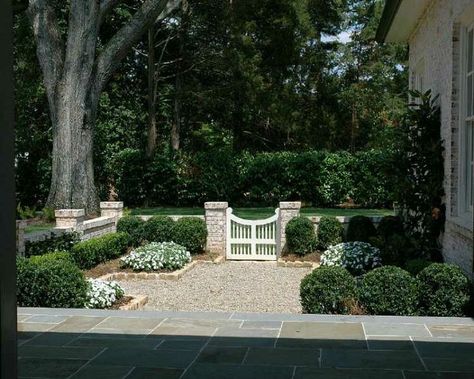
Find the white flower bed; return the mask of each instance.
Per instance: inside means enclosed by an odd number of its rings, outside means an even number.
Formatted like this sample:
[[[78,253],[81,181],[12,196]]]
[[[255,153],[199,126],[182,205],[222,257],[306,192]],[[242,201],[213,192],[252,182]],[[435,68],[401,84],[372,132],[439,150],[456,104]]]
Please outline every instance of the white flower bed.
[[[321,265],[326,266],[339,266],[344,267],[354,275],[361,275],[373,268],[381,266],[382,261],[379,249],[365,242],[346,242],[331,246],[321,255]]]
[[[122,258],[121,257],[122,267],[129,267],[137,271],[154,271],[163,269],[172,270],[180,269],[181,268],[191,261],[191,254],[182,246],[173,242],[166,242],[160,243],[154,242],[147,245],[137,248],[128,255]]]
[[[117,283],[112,281],[110,282],[97,279],[88,279],[89,286],[88,295],[88,300],[85,305],[86,308],[101,309],[107,308],[113,305],[113,304],[124,296],[124,291],[121,286]]]

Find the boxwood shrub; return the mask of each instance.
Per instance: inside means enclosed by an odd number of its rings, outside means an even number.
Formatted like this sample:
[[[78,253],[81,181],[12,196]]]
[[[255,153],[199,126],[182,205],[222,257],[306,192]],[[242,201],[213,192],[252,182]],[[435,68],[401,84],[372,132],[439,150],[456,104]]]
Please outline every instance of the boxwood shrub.
[[[371,242],[371,238],[375,237],[377,234],[376,229],[372,221],[369,217],[359,215],[351,218],[349,222],[348,227],[346,239],[348,242],[352,241]]]
[[[420,310],[423,315],[432,316],[440,316],[453,317],[465,315],[466,309],[469,303],[470,293],[470,284],[469,280],[459,267],[451,264],[434,263],[422,270],[417,277],[420,283],[419,287],[421,296]]]
[[[287,248],[288,252],[300,255],[304,255],[313,252],[317,244],[316,241],[316,236],[313,224],[309,218],[303,216],[299,216],[291,219],[286,226],[285,230],[286,236]]]
[[[410,275],[407,271],[395,266],[385,266],[373,270],[365,275],[362,279],[359,288],[359,299],[362,305],[370,314],[379,315],[416,315],[418,310],[419,300],[417,280]]]
[[[377,233],[383,240],[387,240],[390,236],[397,235],[404,235],[404,228],[403,223],[400,217],[396,216],[384,216],[381,220],[377,227]]]
[[[32,307],[75,308],[82,308],[87,298],[88,285],[84,276],[80,269],[67,257],[67,253],[55,253],[29,258],[17,258],[17,301],[19,306]]]
[[[338,244],[343,242],[344,227],[342,225],[337,219],[336,217],[328,217],[326,216],[321,218],[319,224],[317,234],[318,247],[322,250],[326,250],[329,246]]]
[[[126,252],[129,244],[129,234],[121,232],[119,233],[112,233],[78,243],[71,251],[71,254],[75,263],[82,269],[90,269],[98,264],[118,257]]]
[[[166,216],[152,216],[143,226],[143,233],[142,235],[143,239],[149,242],[159,242],[174,241],[174,231],[175,223],[170,217]]]
[[[333,266],[335,267],[321,267],[316,269],[305,277],[302,281],[300,287],[300,295],[302,307],[304,313],[322,314],[348,314],[350,311],[350,304],[356,299],[356,285],[355,280],[347,270],[341,267]]]
[[[59,234],[54,234],[52,231],[49,236],[44,240],[32,242],[26,240],[25,247],[25,256],[27,257],[41,255],[56,251],[70,251],[76,243],[77,244],[80,240],[80,235],[76,232],[65,233]]]
[[[196,217],[185,217],[177,220],[174,226],[174,230],[173,234],[174,238],[173,241],[180,245],[185,247],[191,254],[196,254],[204,251],[206,245],[207,235],[208,234],[205,221]]]
[[[138,246],[141,244],[143,237],[143,227],[146,222],[139,217],[135,216],[124,216],[124,217],[120,218],[117,224],[117,232],[123,232],[129,234],[129,242],[131,246]]]

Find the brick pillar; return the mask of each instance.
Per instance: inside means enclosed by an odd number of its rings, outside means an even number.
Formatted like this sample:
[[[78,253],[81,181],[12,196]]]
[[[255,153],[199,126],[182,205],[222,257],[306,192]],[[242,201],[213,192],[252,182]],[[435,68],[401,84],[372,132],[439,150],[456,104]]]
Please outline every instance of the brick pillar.
[[[280,211],[279,216],[278,226],[280,238],[279,239],[279,245],[278,243],[280,253],[285,250],[286,244],[286,238],[285,229],[288,222],[293,218],[299,216],[300,211],[301,207],[301,202],[296,201],[294,202],[280,202],[279,207]]]
[[[24,240],[25,229],[27,224],[25,220],[17,220],[16,223],[16,248],[17,252],[20,256],[24,256],[25,252],[25,238]]]
[[[205,220],[208,233],[206,250],[210,252],[225,256],[226,250],[226,215],[228,207],[228,202],[207,202],[204,204],[205,210]]]
[[[56,228],[67,229],[71,229],[77,232],[83,232],[83,225],[85,218],[85,209],[61,209],[59,210],[55,210]]]
[[[123,202],[114,202],[109,201],[105,202],[100,202],[101,216],[104,217],[113,217],[115,218],[115,222],[117,225],[117,221],[123,216]]]

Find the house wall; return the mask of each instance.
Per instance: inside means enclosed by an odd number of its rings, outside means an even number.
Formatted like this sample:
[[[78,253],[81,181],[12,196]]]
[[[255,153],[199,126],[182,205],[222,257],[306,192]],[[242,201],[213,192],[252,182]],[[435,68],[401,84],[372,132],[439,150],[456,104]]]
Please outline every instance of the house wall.
[[[434,95],[438,94],[441,108],[442,128],[442,138],[445,143],[445,180],[444,184],[446,195],[446,227],[442,239],[444,256],[446,261],[460,265],[467,274],[473,277],[473,229],[472,220],[467,222],[458,218],[458,205],[459,121],[459,103],[460,37],[460,18],[474,6],[472,0],[433,0],[429,6],[409,40],[410,49],[409,60],[411,74],[419,70],[422,63],[423,81],[423,90],[431,89]]]

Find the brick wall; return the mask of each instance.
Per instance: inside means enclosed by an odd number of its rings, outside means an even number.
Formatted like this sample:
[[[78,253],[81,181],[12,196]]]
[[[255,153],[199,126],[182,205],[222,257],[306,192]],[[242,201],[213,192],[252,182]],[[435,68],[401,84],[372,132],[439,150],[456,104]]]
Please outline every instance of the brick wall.
[[[431,89],[434,95],[440,94],[439,103],[441,110],[441,118],[442,126],[441,133],[445,148],[445,177],[444,186],[446,195],[445,200],[447,212],[447,220],[444,234],[441,238],[445,260],[460,265],[466,273],[472,276],[473,270],[473,228],[472,221],[460,220],[458,216],[459,160],[459,137],[460,64],[461,45],[460,47],[461,17],[474,6],[472,0],[434,0],[427,10],[409,41],[410,47],[409,63],[410,69],[414,69],[420,62],[424,62],[424,90]]]

